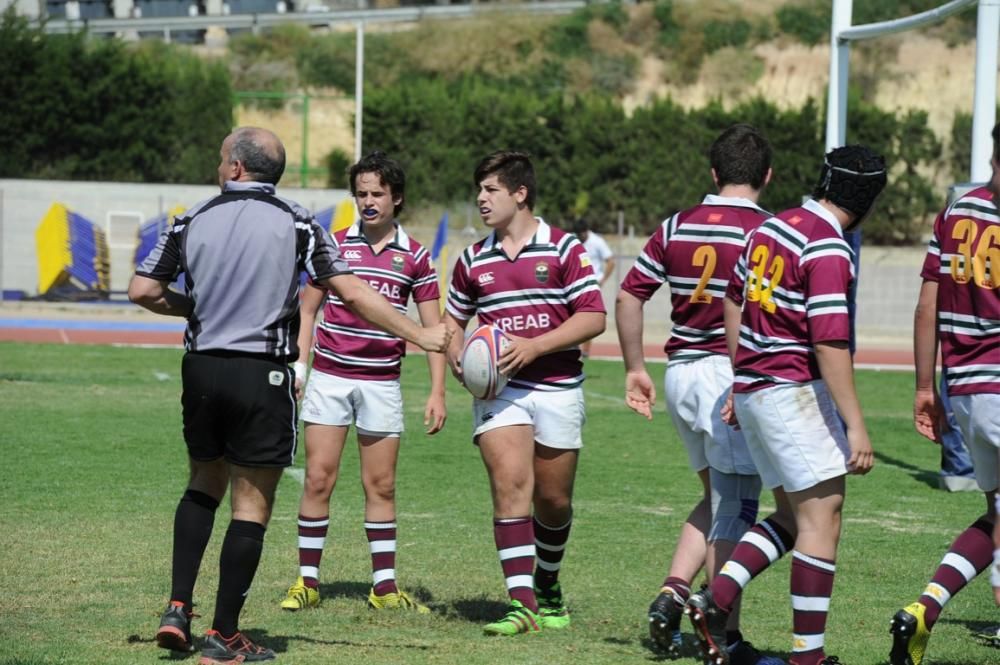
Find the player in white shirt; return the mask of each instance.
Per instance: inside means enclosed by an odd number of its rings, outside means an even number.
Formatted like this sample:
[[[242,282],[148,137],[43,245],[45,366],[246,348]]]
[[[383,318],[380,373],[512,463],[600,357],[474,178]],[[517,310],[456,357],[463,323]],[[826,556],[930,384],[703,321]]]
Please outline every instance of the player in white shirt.
[[[599,286],[603,290],[603,285],[612,275],[614,271],[614,255],[611,249],[603,237],[591,231],[587,220],[581,218],[574,223],[574,232],[582,243],[590,259],[594,274]],[[588,340],[580,346],[583,359],[589,357],[590,348],[592,340]]]

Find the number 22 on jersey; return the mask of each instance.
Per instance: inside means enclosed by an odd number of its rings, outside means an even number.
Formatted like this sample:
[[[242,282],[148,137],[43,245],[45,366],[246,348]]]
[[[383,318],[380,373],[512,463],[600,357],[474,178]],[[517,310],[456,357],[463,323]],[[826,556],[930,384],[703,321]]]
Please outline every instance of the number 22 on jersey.
[[[773,301],[773,291],[780,281],[784,271],[784,259],[780,256],[775,256],[769,262],[770,256],[769,248],[764,245],[759,245],[752,251],[750,269],[747,275],[746,300],[750,302],[757,302],[762,310],[768,313],[775,313],[777,304]],[[766,273],[768,283],[763,282]]]

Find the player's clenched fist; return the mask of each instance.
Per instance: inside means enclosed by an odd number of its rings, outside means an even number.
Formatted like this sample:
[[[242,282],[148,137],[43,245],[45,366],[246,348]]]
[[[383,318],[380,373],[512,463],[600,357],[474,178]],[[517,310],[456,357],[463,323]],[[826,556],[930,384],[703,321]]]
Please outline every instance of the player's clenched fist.
[[[430,352],[443,352],[447,349],[451,339],[452,331],[446,327],[444,323],[437,323],[439,324],[423,328],[422,332],[417,341],[418,345],[424,350]]]

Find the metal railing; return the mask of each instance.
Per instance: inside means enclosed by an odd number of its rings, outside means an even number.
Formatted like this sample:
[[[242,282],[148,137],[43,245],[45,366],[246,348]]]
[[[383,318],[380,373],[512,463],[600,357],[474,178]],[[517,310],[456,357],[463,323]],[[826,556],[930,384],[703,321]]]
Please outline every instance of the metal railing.
[[[101,34],[129,32],[162,32],[168,35],[172,32],[195,31],[215,27],[231,30],[257,30],[283,24],[294,23],[317,27],[346,23],[410,22],[425,19],[458,19],[514,12],[524,14],[569,13],[593,3],[586,0],[538,0],[524,3],[479,3],[444,6],[430,6],[377,9],[350,9],[321,12],[240,14],[137,18],[81,19],[77,20],[53,19],[37,22],[47,33],[65,33],[85,30],[93,34]]]

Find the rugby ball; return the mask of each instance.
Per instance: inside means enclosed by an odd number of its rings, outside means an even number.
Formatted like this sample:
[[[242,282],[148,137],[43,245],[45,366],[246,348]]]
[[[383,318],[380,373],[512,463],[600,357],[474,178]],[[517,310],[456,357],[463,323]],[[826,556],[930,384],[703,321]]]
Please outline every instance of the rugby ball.
[[[463,384],[474,397],[481,400],[492,400],[501,392],[507,383],[508,377],[499,372],[497,366],[500,355],[510,342],[506,335],[495,325],[482,325],[475,329],[466,339],[461,358]]]

